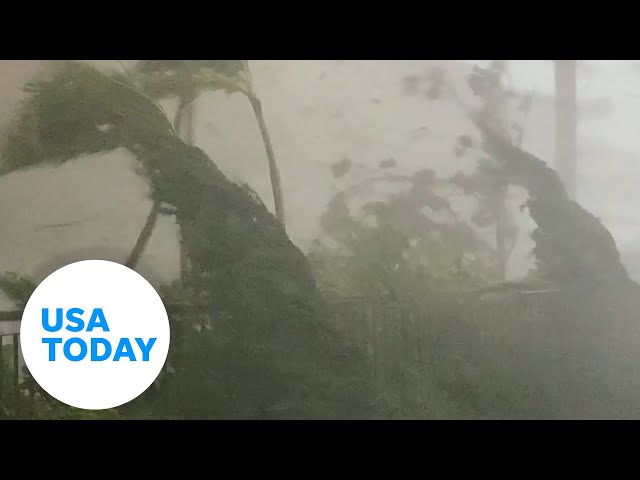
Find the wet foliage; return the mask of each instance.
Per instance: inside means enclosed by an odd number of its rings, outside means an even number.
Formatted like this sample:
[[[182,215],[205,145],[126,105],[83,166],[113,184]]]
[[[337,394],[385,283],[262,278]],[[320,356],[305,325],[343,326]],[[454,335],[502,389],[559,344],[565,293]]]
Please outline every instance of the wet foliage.
[[[103,73],[83,63],[64,62],[27,86],[28,95],[2,145],[3,173],[61,163],[89,154],[124,148],[134,154],[162,215],[175,216],[192,267],[185,278],[160,290],[172,321],[172,347],[165,368],[154,385],[144,395],[115,412],[106,412],[99,418],[216,418],[220,419],[349,418],[625,418],[638,417],[637,363],[633,354],[640,331],[634,320],[640,287],[628,278],[612,236],[597,218],[569,198],[555,171],[541,160],[521,150],[512,136],[505,135],[502,98],[512,98],[501,83],[501,64],[473,71],[468,82],[484,107],[472,117],[477,131],[462,135],[453,146],[460,155],[472,150],[480,155],[476,173],[441,179],[429,169],[406,173],[395,159],[384,160],[368,175],[341,189],[332,199],[322,219],[323,234],[306,257],[250,187],[231,182],[202,150],[181,140],[156,100],[179,91],[183,61],[152,61],[139,63],[136,75]],[[478,235],[478,228],[500,228],[501,197],[491,204],[491,193],[514,187],[525,189],[529,198],[523,206],[537,226],[533,233],[535,269],[525,281],[504,282],[505,229],[494,244]],[[45,394],[26,373],[17,393],[26,401],[0,405],[8,418],[86,418],[80,412],[64,408]],[[190,65],[209,76],[200,78],[202,88],[226,88],[228,78],[242,79],[243,61],[209,61],[206,65]],[[434,100],[451,91],[443,72],[433,71],[428,76],[405,78],[404,92]],[[16,275],[0,278],[0,286],[21,308],[35,284]],[[479,197],[479,210],[468,220],[460,218],[450,200],[453,193]],[[348,181],[355,165],[347,158],[332,166],[335,181]],[[381,198],[367,198],[373,184],[399,187]]]
[[[358,353],[332,331],[306,257],[294,246],[281,226],[249,188],[229,181],[201,149],[185,144],[174,132],[162,109],[120,76],[112,77],[80,63],[65,63],[50,77],[30,86],[30,95],[3,152],[5,172],[50,163],[59,164],[83,154],[126,148],[138,157],[141,172],[149,181],[153,195],[178,222],[193,266],[186,286],[200,300],[213,329],[197,329],[199,317],[182,317],[185,347],[175,355],[174,375],[168,375],[152,399],[144,397],[155,416],[175,418],[249,418],[366,416],[367,398],[358,393],[365,387],[358,379]],[[348,393],[349,401],[337,401]]]

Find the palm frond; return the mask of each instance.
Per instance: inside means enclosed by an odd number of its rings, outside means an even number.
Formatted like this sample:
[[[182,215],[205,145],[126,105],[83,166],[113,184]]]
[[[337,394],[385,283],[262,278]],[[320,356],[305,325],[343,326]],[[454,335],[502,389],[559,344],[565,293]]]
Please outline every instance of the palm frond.
[[[249,80],[246,76],[245,61],[241,60],[143,60],[137,64],[135,70],[143,85],[144,91],[152,98],[156,100],[180,95],[187,90],[192,89],[198,92],[224,90],[228,93],[241,92],[247,94],[250,90]]]
[[[234,77],[244,70],[244,60],[141,60],[136,65],[136,70],[141,73],[164,73],[169,72],[178,73],[186,68],[195,71],[202,69],[212,69],[219,73],[228,77]]]

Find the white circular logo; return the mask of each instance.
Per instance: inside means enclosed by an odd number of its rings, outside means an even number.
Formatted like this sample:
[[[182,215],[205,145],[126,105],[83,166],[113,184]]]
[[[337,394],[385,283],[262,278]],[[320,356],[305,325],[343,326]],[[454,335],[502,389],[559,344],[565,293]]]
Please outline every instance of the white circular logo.
[[[49,394],[60,401],[74,407],[91,410],[98,410],[118,407],[138,397],[155,381],[165,362],[169,350],[170,334],[168,316],[161,299],[153,287],[138,273],[117,263],[99,260],[91,260],[70,264],[51,274],[37,287],[25,307],[21,323],[20,340],[25,363],[36,382]]]

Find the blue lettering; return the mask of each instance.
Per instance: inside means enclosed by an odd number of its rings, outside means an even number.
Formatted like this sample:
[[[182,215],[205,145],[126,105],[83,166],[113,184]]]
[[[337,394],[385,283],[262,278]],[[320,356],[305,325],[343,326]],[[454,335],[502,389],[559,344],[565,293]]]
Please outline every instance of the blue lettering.
[[[111,356],[114,349],[112,344],[108,339],[100,337],[94,337],[90,339],[90,346],[88,341],[78,337],[73,337],[63,342],[63,338],[43,338],[42,343],[48,346],[48,355],[49,361],[56,361],[56,345],[63,343],[62,349],[65,358],[72,362],[80,362],[89,355],[91,362],[100,362],[108,360]],[[119,361],[123,358],[133,362],[138,361],[130,338],[120,338],[113,357],[113,361]],[[100,328],[104,331],[109,332],[109,328],[102,308],[95,308],[87,325],[87,331],[91,331],[96,328]],[[85,322],[79,317],[85,312],[78,308],[67,310],[66,317],[75,325],[67,325],[67,330],[78,331],[84,328]],[[63,320],[64,309],[57,309],[57,318],[55,326],[50,325],[48,309],[42,309],[43,314],[42,319],[43,325],[47,331],[56,331],[61,329]],[[145,343],[143,339],[138,337],[135,341],[141,352],[143,362],[150,362],[150,353],[157,340],[154,336]],[[76,343],[79,347],[79,352],[73,354],[71,350]]]
[[[128,338],[121,338],[114,355],[113,361],[119,361],[121,357],[126,356],[132,361],[136,361],[135,355],[132,348],[131,344]]]
[[[140,348],[140,349],[142,353],[142,361],[149,361],[149,354],[151,350],[157,339],[158,338],[150,338],[146,346],[141,338],[135,338],[136,342]]]
[[[104,314],[102,308],[94,308],[93,312],[87,327],[87,332],[91,332],[95,328],[101,328],[105,332],[109,332],[109,328]]]
[[[49,323],[49,308],[42,308],[42,325],[46,332],[55,332],[59,331],[62,327],[62,309],[57,307],[56,312],[56,323],[52,327]]]
[[[81,339],[77,337],[73,337],[68,340],[64,343],[63,350],[65,357],[72,362],[76,362],[80,361],[86,357],[88,348],[86,343]],[[77,356],[71,355],[71,344],[77,343],[80,347],[80,352]]]
[[[56,360],[55,355],[55,345],[59,343],[62,343],[62,338],[43,338],[41,343],[48,344],[49,346],[49,361],[54,361]]]
[[[67,325],[66,329],[72,332],[76,333],[82,331],[84,328],[84,322],[80,316],[75,316],[76,314],[79,315],[85,314],[83,310],[78,308],[72,308],[67,311],[66,316],[68,321],[76,324],[76,326],[74,327]]]
[[[108,359],[112,351],[112,347],[109,341],[103,338],[91,338],[91,361],[103,361]],[[98,345],[101,344],[105,346],[104,354],[100,355],[98,353]]]

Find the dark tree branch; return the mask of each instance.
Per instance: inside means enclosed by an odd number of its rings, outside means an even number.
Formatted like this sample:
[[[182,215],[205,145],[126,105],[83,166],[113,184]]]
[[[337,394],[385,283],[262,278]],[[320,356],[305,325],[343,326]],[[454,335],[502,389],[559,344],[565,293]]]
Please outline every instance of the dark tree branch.
[[[158,201],[155,201],[148,216],[144,226],[140,233],[139,237],[126,262],[125,265],[134,270],[139,260],[147,246],[152,234],[160,212],[160,205]]]

